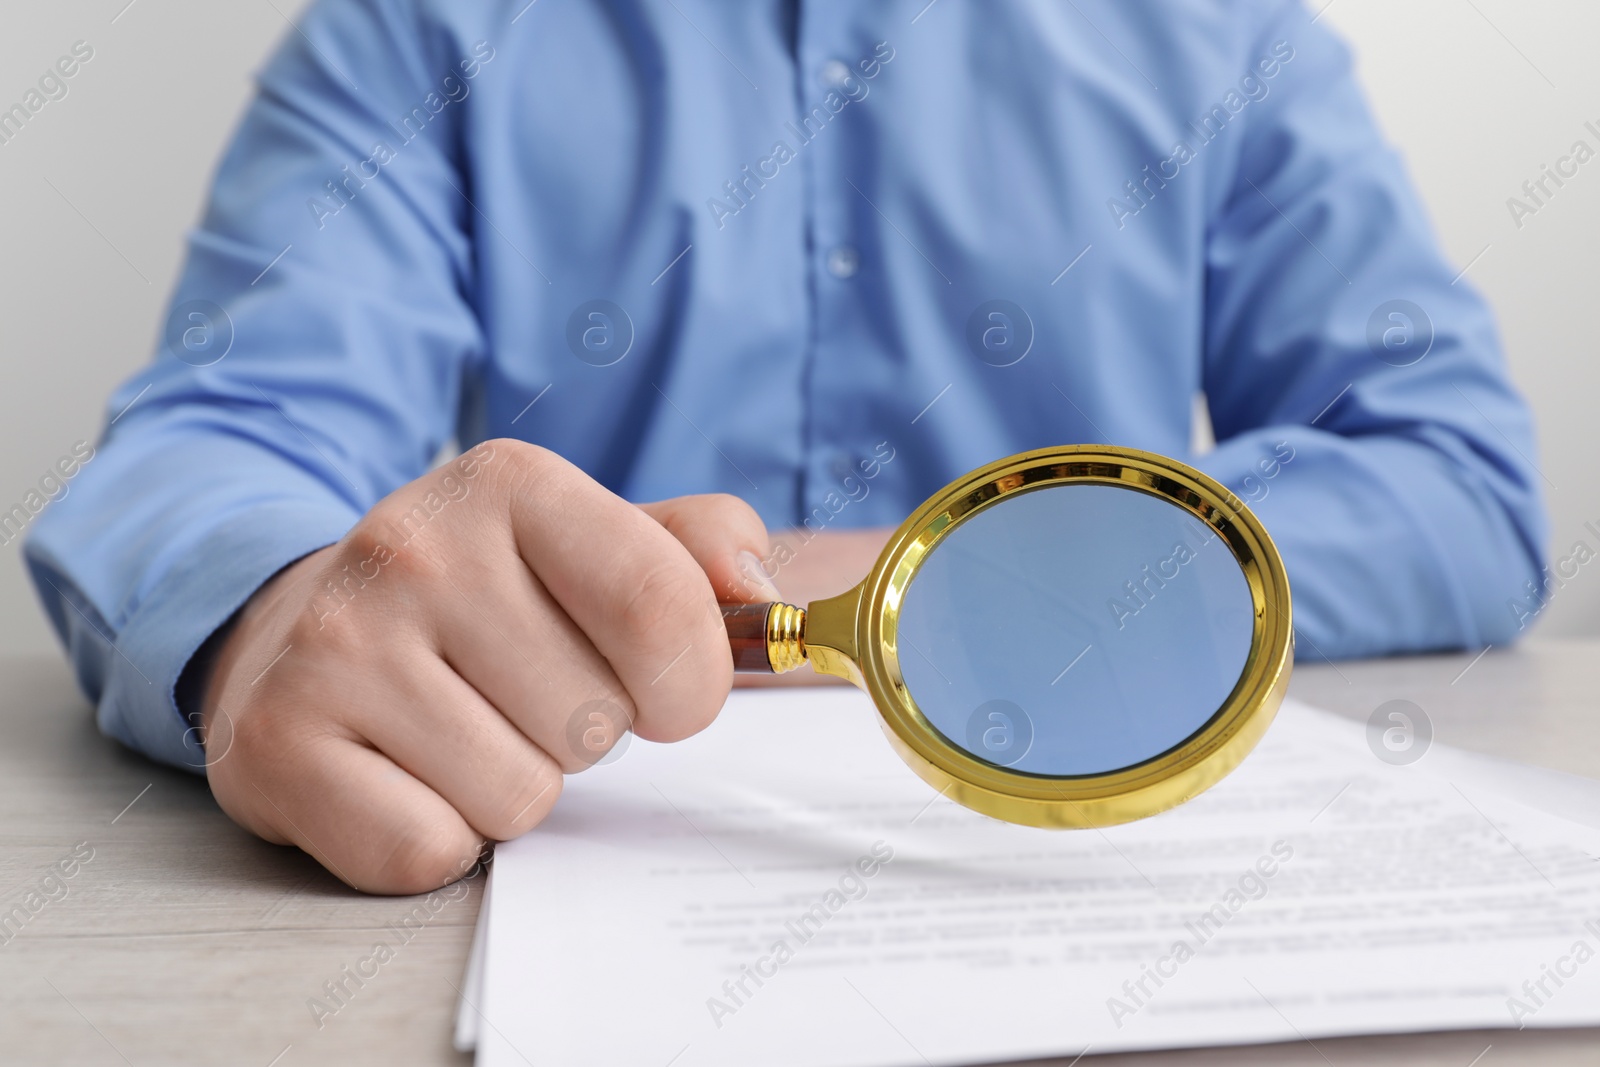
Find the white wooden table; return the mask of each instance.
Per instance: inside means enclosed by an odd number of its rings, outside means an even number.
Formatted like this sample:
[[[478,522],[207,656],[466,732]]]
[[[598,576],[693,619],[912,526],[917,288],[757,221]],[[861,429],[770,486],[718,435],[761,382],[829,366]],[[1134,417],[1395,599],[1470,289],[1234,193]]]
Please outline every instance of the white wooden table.
[[[417,900],[367,897],[352,893],[297,850],[266,845],[236,828],[214,804],[202,779],[158,767],[101,737],[61,662],[38,658],[0,660],[0,1062],[8,1064],[145,1065],[468,1064],[449,1044],[456,995],[481,894],[478,884],[425,923],[359,988],[346,979],[347,1003],[320,1025],[307,1002],[369,954],[378,939],[393,944]],[[1472,656],[1422,657],[1297,668],[1294,695],[1363,721],[1386,699],[1409,698],[1430,714],[1439,741],[1600,778],[1600,641],[1551,641]],[[1600,1064],[1600,1029],[1407,1035],[1086,1058],[1084,1065],[1406,1065],[1497,1067]],[[49,876],[76,851],[93,857],[60,881]]]

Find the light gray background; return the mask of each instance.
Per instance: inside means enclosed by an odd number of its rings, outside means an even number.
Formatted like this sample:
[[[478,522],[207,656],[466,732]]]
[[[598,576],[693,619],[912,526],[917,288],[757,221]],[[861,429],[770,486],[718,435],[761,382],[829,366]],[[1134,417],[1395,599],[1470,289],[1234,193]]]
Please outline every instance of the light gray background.
[[[109,389],[149,357],[179,264],[183,234],[195,219],[217,155],[250,94],[250,76],[305,4],[304,0],[95,0],[91,2],[10,4],[0,41],[0,107],[9,107],[80,38],[92,44],[97,55],[71,80],[69,96],[49,104],[0,153],[0,512],[11,506],[79,439],[95,439]],[[1518,230],[1505,202],[1580,137],[1600,147],[1582,123],[1600,123],[1600,75],[1591,53],[1600,36],[1600,4],[1568,0],[1309,0],[1356,47],[1361,74],[1389,136],[1402,150],[1426,199],[1448,254],[1491,299],[1499,313],[1514,375],[1537,409],[1542,432],[1540,465],[1553,506],[1555,548],[1564,555],[1580,537],[1600,549],[1582,523],[1600,519],[1600,473],[1594,465],[1597,416],[1590,410],[1600,372],[1592,355],[1600,229],[1600,158],[1591,162]],[[24,653],[55,647],[19,563],[18,542],[0,560],[0,649]],[[1544,635],[1600,633],[1600,565],[1583,567],[1538,623]]]

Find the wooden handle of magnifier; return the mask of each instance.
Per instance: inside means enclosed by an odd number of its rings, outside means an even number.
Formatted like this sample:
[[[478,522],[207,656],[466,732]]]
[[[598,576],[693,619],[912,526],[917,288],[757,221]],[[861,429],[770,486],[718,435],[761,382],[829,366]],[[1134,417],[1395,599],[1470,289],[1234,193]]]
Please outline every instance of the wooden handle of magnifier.
[[[742,673],[783,673],[797,668],[807,660],[804,645],[805,611],[782,602],[737,605],[723,605],[721,609],[731,648],[735,671]]]

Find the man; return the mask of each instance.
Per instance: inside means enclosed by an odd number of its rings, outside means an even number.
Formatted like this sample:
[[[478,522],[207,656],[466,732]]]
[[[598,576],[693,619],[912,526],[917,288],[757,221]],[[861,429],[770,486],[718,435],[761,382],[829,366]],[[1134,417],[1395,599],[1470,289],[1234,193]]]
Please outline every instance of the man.
[[[799,602],[858,580],[890,527],[951,476],[1027,447],[1099,440],[1188,457],[1193,397],[1204,392],[1219,446],[1193,460],[1251,502],[1281,547],[1294,587],[1302,655],[1335,657],[1504,642],[1518,627],[1506,603],[1538,577],[1545,530],[1527,410],[1509,386],[1487,310],[1437,250],[1395,156],[1379,141],[1338,42],[1285,0],[1022,3],[566,3],[322,0],[284,44],[221,167],[155,362],[116,393],[99,454],[37,525],[27,558],[105,731],[163,761],[204,767],[223,808],[265,839],[298,844],[355,887],[384,892],[422,891],[464,872],[485,840],[525,833],[551,809],[563,776],[590,761],[569,733],[583,707],[652,741],[684,738],[712,720],[731,683],[716,601],[766,599],[768,576]],[[803,527],[775,555],[766,528]],[[428,471],[453,436],[462,458]]]

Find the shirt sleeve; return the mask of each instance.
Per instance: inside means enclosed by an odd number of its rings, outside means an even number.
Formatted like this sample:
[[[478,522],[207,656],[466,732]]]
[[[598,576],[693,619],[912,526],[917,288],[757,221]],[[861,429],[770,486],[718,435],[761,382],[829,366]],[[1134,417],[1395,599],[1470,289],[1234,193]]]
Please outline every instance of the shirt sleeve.
[[[482,352],[480,328],[465,296],[472,286],[467,187],[453,158],[473,53],[442,36],[427,34],[402,3],[352,0],[315,5],[260,76],[257,95],[220,167],[203,221],[189,237],[187,261],[153,362],[113,394],[96,453],[35,523],[25,551],[30,574],[105,732],[159,760],[200,770],[205,764],[197,736],[175,703],[175,685],[194,652],[263,582],[294,559],[339,539],[381,496],[425,471],[452,430],[466,364]]]
[[[1208,237],[1204,385],[1219,446],[1199,464],[1250,503],[1281,550],[1291,583],[1300,658],[1317,659],[1498,644],[1513,639],[1526,623],[1527,583],[1540,581],[1547,527],[1530,412],[1508,379],[1490,311],[1442,255],[1396,154],[1383,142],[1355,83],[1347,50],[1333,36],[1308,22],[1296,3],[1294,15],[1257,47],[1256,56],[1291,54],[1264,100],[1249,105],[1244,139],[1219,190]]]

